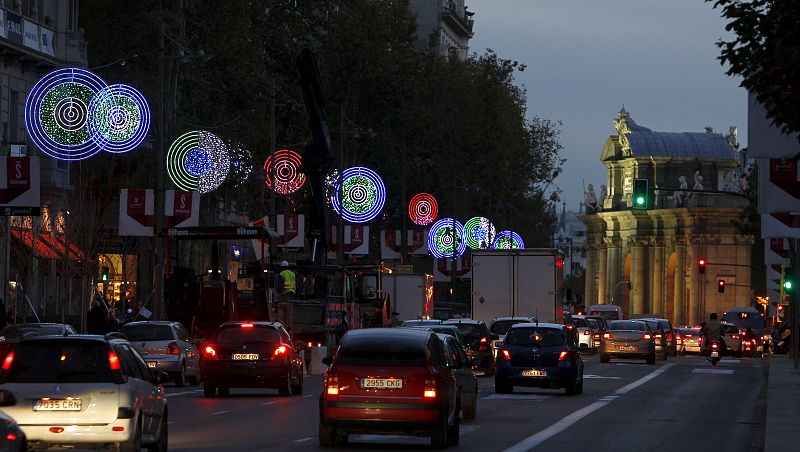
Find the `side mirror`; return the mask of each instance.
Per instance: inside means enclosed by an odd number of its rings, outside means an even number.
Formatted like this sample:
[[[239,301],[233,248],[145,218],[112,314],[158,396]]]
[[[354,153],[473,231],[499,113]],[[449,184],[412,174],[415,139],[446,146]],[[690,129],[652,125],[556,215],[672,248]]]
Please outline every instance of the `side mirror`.
[[[13,406],[17,404],[16,398],[13,393],[7,390],[0,390],[0,407],[6,407]]]
[[[169,381],[170,377],[168,373],[164,372],[157,372],[153,374],[156,382],[156,384],[162,384],[168,381]]]
[[[333,363],[333,359],[331,357],[327,356],[326,356],[321,359],[322,363],[328,366],[329,366]]]

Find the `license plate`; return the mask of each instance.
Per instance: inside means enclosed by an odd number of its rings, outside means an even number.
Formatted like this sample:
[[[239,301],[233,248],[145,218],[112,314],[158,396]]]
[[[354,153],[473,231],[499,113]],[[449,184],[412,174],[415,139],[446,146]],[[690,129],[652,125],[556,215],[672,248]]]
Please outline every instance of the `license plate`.
[[[621,351],[634,351],[635,349],[635,347],[633,346],[620,346],[619,349]]]
[[[394,378],[361,378],[361,389],[403,389],[403,380]]]
[[[233,354],[232,357],[233,360],[257,360],[259,359],[259,355],[257,354]]]
[[[81,399],[40,399],[35,401],[34,400],[33,411],[80,411],[82,407]]]
[[[547,372],[548,371],[531,369],[532,370],[522,370],[521,373],[522,376],[531,377],[543,377],[547,376]]]
[[[717,351],[713,351],[711,354],[711,357],[714,358],[718,358],[719,356],[718,352]]]
[[[157,362],[147,362],[148,367],[151,368],[156,368],[157,366]]]

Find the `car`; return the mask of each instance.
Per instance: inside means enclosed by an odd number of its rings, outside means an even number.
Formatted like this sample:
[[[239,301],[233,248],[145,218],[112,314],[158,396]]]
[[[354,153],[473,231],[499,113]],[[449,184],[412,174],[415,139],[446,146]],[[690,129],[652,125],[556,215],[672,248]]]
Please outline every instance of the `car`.
[[[442,320],[434,319],[415,319],[413,320],[406,320],[402,322],[401,327],[427,326],[434,325],[438,325],[442,323]]]
[[[325,373],[322,392],[319,401],[319,442],[321,446],[332,446],[345,443],[349,434],[362,433],[388,434],[397,433],[430,437],[431,446],[435,449],[442,449],[449,445],[457,445],[459,441],[459,393],[455,374],[449,366],[444,345],[436,333],[420,329],[402,328],[367,328],[347,331],[333,359],[326,356],[322,361],[329,366]]]
[[[459,343],[462,347],[467,347],[467,342],[461,332],[456,326],[451,325],[433,324],[435,325],[417,326],[410,326],[405,328],[427,329],[436,333],[446,334],[454,337]]]
[[[495,392],[501,394],[512,393],[514,386],[553,388],[564,388],[567,395],[579,394],[583,392],[583,362],[573,338],[564,325],[547,323],[521,323],[512,326],[498,351],[497,370],[495,377]]]
[[[580,350],[595,353],[594,340],[595,329],[592,328],[585,316],[581,315],[572,315],[572,324],[575,328],[575,336],[577,344]]]
[[[646,322],[652,332],[656,348],[656,354],[658,359],[663,360],[668,360],[667,334],[661,323],[656,320],[649,318],[643,318],[639,319],[635,319],[641,321]]]
[[[723,341],[724,341],[726,350],[724,352],[725,354],[739,357],[743,357],[742,346],[742,336],[737,326],[726,322],[721,322],[724,332]]]
[[[462,346],[454,337],[445,334],[437,333],[437,335],[442,341],[445,346],[445,350],[448,360],[448,366],[454,371],[459,391],[460,408],[462,409],[463,419],[473,419],[476,417],[478,398],[478,382],[477,378],[471,369],[471,362],[467,357]]]
[[[493,318],[489,325],[489,331],[493,334],[491,348],[496,359],[497,350],[511,326],[518,323],[533,323],[537,322],[536,317],[532,316],[525,317],[521,316],[515,316],[511,317],[497,317]]]
[[[167,398],[160,383],[169,378],[166,373],[153,373],[129,342],[112,336],[75,335],[71,336],[42,336],[24,339],[13,347],[4,358],[0,375],[2,388],[13,393],[21,403],[3,408],[5,413],[15,419],[31,446],[95,448],[114,446],[123,451],[139,451],[142,446],[151,451],[166,451],[168,436]]]
[[[442,322],[446,325],[454,325],[460,330],[467,343],[467,348],[471,349],[474,362],[472,367],[482,370],[486,376],[494,375],[495,367],[495,362],[493,353],[490,342],[493,337],[484,321],[472,319],[452,319]]]
[[[699,354],[702,353],[702,346],[703,338],[699,327],[687,327],[677,328],[676,341],[679,353],[682,355],[689,353],[695,353]]]
[[[670,321],[667,319],[655,317],[647,317],[640,320],[653,320],[658,322],[662,327],[664,331],[666,340],[666,346],[668,354],[672,356],[677,356],[677,342],[676,338],[677,334],[677,329],[673,327]]]
[[[588,322],[589,320],[593,320],[597,322],[601,333],[604,332],[607,327],[609,320],[608,321],[606,317],[598,315],[584,315],[584,318],[586,318]]]
[[[656,345],[654,335],[646,322],[637,320],[612,320],[603,336],[600,351],[600,361],[607,364],[612,358],[645,359],[648,364],[655,364],[656,358]]]
[[[202,378],[202,371],[200,365],[200,354],[185,328],[179,322],[165,321],[144,321],[125,324],[120,331],[144,358],[148,366],[155,371],[167,372],[177,387],[182,387],[187,380],[193,385],[199,384]]]
[[[603,329],[600,322],[596,319],[592,318],[587,318],[586,320],[590,327],[592,331],[592,346],[595,352],[599,348],[602,336]]]
[[[47,335],[73,335],[77,334],[71,325],[59,323],[20,323],[8,325],[0,331],[0,357],[4,357],[6,353],[10,348],[12,344],[18,343],[24,337],[29,337]]]
[[[301,395],[303,390],[303,361],[288,332],[280,322],[253,321],[230,321],[220,325],[211,342],[206,343],[203,350],[202,370],[204,379],[203,388],[205,397],[228,396],[230,388],[266,388],[277,389],[281,395]]]
[[[0,390],[0,437],[3,445],[0,450],[11,452],[22,452],[27,451],[27,441],[24,433],[13,419],[2,411],[2,408],[16,405],[18,402],[13,394],[6,390]]]

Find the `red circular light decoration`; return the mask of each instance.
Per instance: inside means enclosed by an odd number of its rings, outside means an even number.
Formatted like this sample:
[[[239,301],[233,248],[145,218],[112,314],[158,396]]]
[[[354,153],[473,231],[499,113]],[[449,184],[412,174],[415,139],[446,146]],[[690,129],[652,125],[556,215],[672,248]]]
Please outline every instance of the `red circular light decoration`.
[[[266,184],[269,188],[273,188],[273,180],[275,192],[283,195],[293,193],[301,188],[304,184],[306,180],[306,176],[298,171],[301,163],[301,157],[299,153],[291,150],[277,150],[266,160],[263,168],[266,174]]]
[[[415,224],[422,225],[429,225],[437,218],[438,212],[438,203],[433,195],[426,193],[419,193],[413,197],[409,203],[408,209],[409,217]]]

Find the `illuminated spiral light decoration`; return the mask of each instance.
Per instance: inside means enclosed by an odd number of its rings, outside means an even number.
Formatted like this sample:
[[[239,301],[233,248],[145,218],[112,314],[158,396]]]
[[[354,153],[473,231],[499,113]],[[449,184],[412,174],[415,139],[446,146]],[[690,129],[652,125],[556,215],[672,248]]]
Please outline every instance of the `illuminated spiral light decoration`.
[[[94,138],[87,125],[92,114],[90,107],[93,99],[106,88],[106,84],[100,77],[89,71],[77,68],[62,68],[47,74],[36,83],[27,96],[25,108],[25,125],[32,142],[43,152],[49,156],[60,160],[75,161],[90,157],[101,151],[108,144],[103,135]]]
[[[436,218],[438,214],[438,203],[433,195],[426,193],[420,193],[411,198],[409,203],[408,210],[409,217],[415,224],[424,226],[433,222]]]
[[[342,176],[337,183],[332,198],[332,208],[345,220],[352,223],[364,223],[373,219],[380,213],[384,206],[386,198],[385,186],[379,175],[367,167],[352,167],[343,171]]]
[[[525,247],[524,243],[520,235],[512,231],[506,230],[498,233],[493,243],[492,248],[499,249],[524,249]]]
[[[89,105],[90,113],[88,123],[89,132],[93,140],[107,152],[116,153],[123,153],[131,151],[141,144],[147,136],[151,122],[150,110],[147,102],[143,95],[136,89],[127,85],[115,84],[102,89],[91,101]]]
[[[229,177],[233,180],[234,186],[239,187],[249,178],[253,171],[252,154],[239,143],[229,143],[228,147],[230,155],[230,173]]]
[[[266,174],[266,184],[269,188],[273,188],[276,193],[287,195],[296,192],[306,183],[306,176],[298,171],[301,164],[301,157],[299,153],[291,150],[280,150],[275,152],[266,160],[263,168]]]
[[[208,193],[219,187],[228,176],[230,168],[230,159],[228,149],[224,142],[218,137],[212,133],[204,131],[192,131],[182,135],[175,140],[170,147],[167,154],[167,170],[170,178],[176,186],[182,190]]]
[[[464,225],[466,235],[467,245],[473,249],[482,249],[491,248],[496,236],[496,228],[489,219],[482,217],[473,217],[466,221]]]
[[[339,175],[338,170],[334,169],[332,173],[327,175],[324,180],[325,185],[325,189],[326,199],[327,204],[332,206],[333,200],[333,195],[336,188],[336,184],[338,180]]]
[[[434,223],[430,229],[428,239],[428,245],[430,253],[436,258],[452,258],[461,256],[465,253],[467,246],[466,236],[464,226],[459,222],[450,218],[442,218]],[[453,232],[455,226],[455,234]]]

